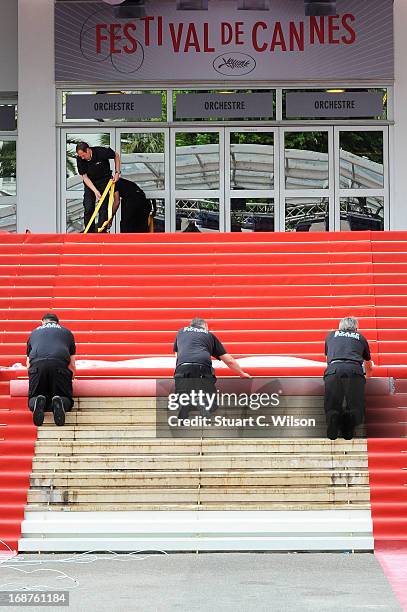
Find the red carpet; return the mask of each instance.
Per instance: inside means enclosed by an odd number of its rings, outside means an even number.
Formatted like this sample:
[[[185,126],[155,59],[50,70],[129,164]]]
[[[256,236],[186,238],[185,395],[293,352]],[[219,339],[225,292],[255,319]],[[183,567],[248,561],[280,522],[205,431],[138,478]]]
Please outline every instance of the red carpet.
[[[203,234],[90,236],[76,235],[2,235],[0,245],[0,322],[4,336],[0,348],[0,366],[25,361],[25,341],[45,311],[55,311],[76,336],[79,356],[113,361],[148,356],[170,355],[175,331],[198,314],[208,319],[212,330],[219,334],[230,352],[238,357],[271,354],[323,360],[323,341],[327,332],[335,327],[341,317],[351,314],[359,318],[360,326],[370,342],[377,376],[404,379],[407,363],[407,233],[354,232],[331,234]],[[13,548],[17,545],[26,497],[36,434],[24,399],[10,396],[9,380],[16,374],[2,371],[0,381],[0,538]],[[371,473],[372,507],[376,541],[384,545],[407,541],[406,467],[407,447],[401,437],[405,392],[399,380],[392,418],[394,439],[369,440],[369,458]],[[170,371],[148,372],[137,371],[138,376],[169,376]],[[320,377],[321,371],[303,369],[301,375]],[[376,424],[386,406],[374,405]],[[277,374],[268,370],[251,372],[256,375]],[[113,375],[107,370],[97,374],[106,377]],[[114,375],[136,375],[134,371]]]
[[[376,551],[376,555],[382,567],[384,572],[400,602],[403,610],[407,610],[407,552],[405,551],[391,552],[387,550]]]

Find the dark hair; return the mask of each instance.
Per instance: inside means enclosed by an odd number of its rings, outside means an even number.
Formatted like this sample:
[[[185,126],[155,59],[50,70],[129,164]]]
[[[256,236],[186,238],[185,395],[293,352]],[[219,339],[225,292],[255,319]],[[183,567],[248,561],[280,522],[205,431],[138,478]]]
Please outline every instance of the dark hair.
[[[197,317],[192,320],[190,325],[193,327],[205,328],[206,324],[206,322],[204,319]]]
[[[90,147],[88,143],[84,141],[80,141],[76,146],[76,153],[80,152],[86,152]]]
[[[47,313],[42,317],[42,321],[49,321],[57,323],[59,323],[59,319],[57,315],[52,313]]]

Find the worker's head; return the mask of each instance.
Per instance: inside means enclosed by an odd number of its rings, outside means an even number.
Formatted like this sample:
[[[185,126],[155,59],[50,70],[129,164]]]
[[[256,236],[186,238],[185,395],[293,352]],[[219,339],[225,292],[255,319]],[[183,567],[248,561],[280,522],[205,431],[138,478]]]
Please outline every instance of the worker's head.
[[[83,160],[88,161],[91,159],[92,154],[91,149],[88,143],[83,141],[77,144],[76,149],[77,156]]]
[[[204,319],[197,317],[191,321],[190,326],[193,327],[202,328],[208,331],[208,325]]]
[[[340,331],[349,332],[356,332],[358,328],[358,321],[356,318],[352,317],[344,317],[346,318],[342,318],[339,324],[339,329]]]
[[[50,323],[59,323],[59,319],[58,316],[52,313],[46,313],[42,318],[42,322],[43,324]]]

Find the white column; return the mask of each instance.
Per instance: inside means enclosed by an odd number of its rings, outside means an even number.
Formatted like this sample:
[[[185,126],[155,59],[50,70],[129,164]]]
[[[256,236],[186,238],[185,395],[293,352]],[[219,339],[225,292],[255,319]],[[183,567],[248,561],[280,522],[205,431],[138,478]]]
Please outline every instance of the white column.
[[[18,0],[18,80],[19,84],[18,99],[19,109],[18,124],[17,177],[18,201],[17,208],[18,232],[23,232],[28,228],[34,233],[55,233],[57,214],[57,156],[55,118],[54,53],[54,0]]]
[[[392,165],[392,179],[393,183],[391,209],[392,209],[390,222],[392,230],[407,230],[407,224],[407,72],[406,68],[407,46],[406,28],[407,24],[407,0],[395,0],[394,5],[395,40],[395,121],[393,147],[390,152],[390,158]]]

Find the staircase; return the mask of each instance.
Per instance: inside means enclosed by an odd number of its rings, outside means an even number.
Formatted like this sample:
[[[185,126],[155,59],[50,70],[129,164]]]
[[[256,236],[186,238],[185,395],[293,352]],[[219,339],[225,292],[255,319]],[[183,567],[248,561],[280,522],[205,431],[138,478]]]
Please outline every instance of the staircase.
[[[334,549],[368,549],[372,547],[366,440],[330,442],[326,440],[276,439],[155,439],[155,398],[103,398],[78,399],[73,412],[67,415],[67,425],[59,430],[50,422],[40,429],[34,459],[20,551],[86,549],[138,550],[142,547],[181,550],[240,549],[242,521],[251,546],[267,550]],[[288,405],[316,414],[322,403],[322,397],[294,397],[287,400]],[[97,522],[96,533],[89,529],[89,516]],[[164,514],[157,534],[157,510]],[[229,525],[231,512],[237,526],[233,532]],[[260,536],[266,534],[268,541],[262,542]],[[112,519],[116,525],[112,533]]]
[[[54,311],[75,334],[80,359],[119,360],[170,355],[175,331],[198,314],[209,320],[210,326],[236,358],[276,354],[324,362],[323,339],[343,315],[356,315],[372,349],[376,376],[404,379],[407,363],[407,233],[356,232],[336,234],[273,234],[70,236],[2,235],[0,246],[0,317],[4,341],[0,346],[0,366],[23,363],[26,337],[46,311]],[[367,549],[372,548],[366,441],[330,443],[324,440],[155,440],[152,399],[144,396],[80,397],[63,430],[45,424],[37,439],[24,398],[11,394],[9,381],[25,374],[19,368],[0,372],[0,485],[0,539],[21,550],[80,550],[110,544],[121,550],[156,540],[177,550],[222,550],[238,546],[271,549]],[[384,541],[407,538],[407,513],[405,509],[405,443],[397,435],[395,439],[369,441],[370,483],[374,482],[373,515],[387,524],[397,512],[397,529],[381,531]],[[109,387],[111,380],[125,391],[130,379],[172,375],[171,368],[112,368],[101,370],[83,369],[80,374],[83,382],[97,380]],[[293,369],[278,367],[249,368],[255,376],[322,376],[323,365]],[[389,502],[382,503],[387,491],[382,472],[397,470]],[[303,409],[320,409],[321,398],[303,398]],[[78,525],[85,525],[78,537]],[[113,531],[105,537],[107,525]]]

